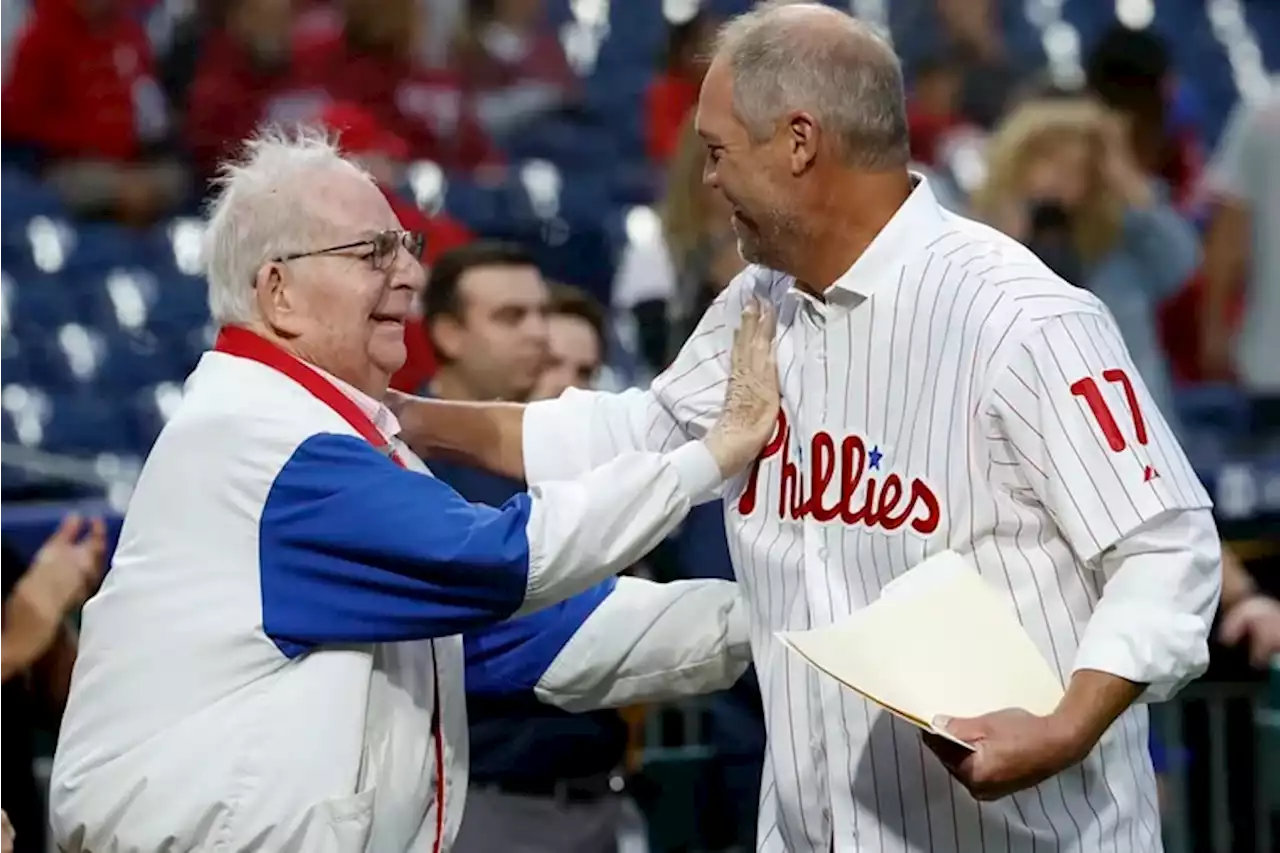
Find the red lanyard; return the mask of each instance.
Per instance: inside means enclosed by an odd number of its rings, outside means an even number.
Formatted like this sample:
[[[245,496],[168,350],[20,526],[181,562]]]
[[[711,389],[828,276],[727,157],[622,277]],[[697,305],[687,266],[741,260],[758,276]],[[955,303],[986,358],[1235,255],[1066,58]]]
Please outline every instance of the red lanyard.
[[[363,438],[379,450],[388,447],[388,442],[365,412],[346,394],[316,371],[258,334],[241,327],[225,326],[220,330],[214,346],[214,351],[254,361],[289,377],[338,414]],[[436,755],[436,835],[432,853],[441,853],[444,833],[445,763],[443,746],[444,742],[440,709],[441,700],[435,644],[431,641],[432,677],[434,696],[431,725]],[[388,455],[395,464],[406,467],[403,459],[392,446]]]

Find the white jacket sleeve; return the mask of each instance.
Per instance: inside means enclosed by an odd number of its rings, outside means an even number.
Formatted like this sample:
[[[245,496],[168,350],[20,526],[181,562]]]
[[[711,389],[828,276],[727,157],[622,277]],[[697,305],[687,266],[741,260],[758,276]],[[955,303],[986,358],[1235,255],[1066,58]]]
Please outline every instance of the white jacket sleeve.
[[[747,616],[735,583],[722,580],[689,580],[662,584],[631,577],[611,578],[579,594],[540,611],[465,634],[467,693],[476,698],[532,694],[541,702],[576,712],[643,702],[656,702],[726,689],[740,677],[750,660]]]
[[[734,582],[719,580],[687,580],[662,584],[631,577],[620,577],[613,594],[605,598],[577,630],[536,683],[535,692],[541,701],[572,711],[663,701],[727,689],[737,681],[751,660],[745,606]]]
[[[653,453],[628,452],[572,481],[546,482],[531,487],[532,505],[528,520],[529,568],[524,603],[517,613],[525,613],[572,595],[632,566],[664,539],[687,514],[697,496],[712,492],[721,482],[721,474],[713,456],[701,442],[693,442],[664,455]]]

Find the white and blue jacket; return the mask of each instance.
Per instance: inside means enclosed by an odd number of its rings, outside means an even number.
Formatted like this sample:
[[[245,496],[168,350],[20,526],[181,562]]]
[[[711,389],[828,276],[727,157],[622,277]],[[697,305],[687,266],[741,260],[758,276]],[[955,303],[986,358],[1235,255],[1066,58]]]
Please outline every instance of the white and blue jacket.
[[[430,850],[436,838],[435,779],[439,760],[445,768],[444,850],[457,832],[468,784],[462,632],[491,627],[466,666],[476,691],[535,691],[542,700],[576,710],[720,689],[734,682],[748,661],[745,622],[733,584],[716,580],[663,585],[609,577],[639,559],[684,517],[694,497],[719,485],[718,467],[698,443],[671,454],[632,453],[575,481],[544,484],[496,509],[467,503],[400,448],[413,470],[399,467],[295,381],[257,362],[211,351],[190,378],[182,404],[156,443],[139,478],[107,580],[84,608],[80,649],[54,762],[50,798],[55,840],[66,851],[246,850],[354,853]],[[430,721],[438,703],[445,751],[436,756]],[[440,695],[432,687],[432,654],[438,667]]]

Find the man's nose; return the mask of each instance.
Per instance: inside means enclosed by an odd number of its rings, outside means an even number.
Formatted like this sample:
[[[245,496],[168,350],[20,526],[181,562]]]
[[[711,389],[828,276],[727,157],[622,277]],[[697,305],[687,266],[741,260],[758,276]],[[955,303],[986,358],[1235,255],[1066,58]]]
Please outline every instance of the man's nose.
[[[401,247],[396,254],[395,262],[392,269],[392,286],[397,288],[406,287],[418,294],[425,289],[426,277],[426,272],[423,262],[416,258],[405,248]]]

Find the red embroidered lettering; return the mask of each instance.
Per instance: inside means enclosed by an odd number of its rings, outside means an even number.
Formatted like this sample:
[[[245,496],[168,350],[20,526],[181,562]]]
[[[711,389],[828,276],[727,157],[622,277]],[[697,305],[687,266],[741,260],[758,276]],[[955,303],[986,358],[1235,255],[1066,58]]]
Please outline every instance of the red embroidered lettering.
[[[907,525],[918,534],[929,535],[937,531],[941,521],[941,507],[938,497],[930,486],[918,477],[906,481],[895,471],[876,477],[884,456],[878,445],[869,450],[863,438],[853,434],[840,440],[838,459],[835,439],[827,431],[818,431],[809,439],[809,469],[805,472],[790,456],[790,429],[785,414],[781,412],[773,435],[753,465],[738,501],[738,511],[744,515],[751,515],[757,507],[761,463],[775,457],[779,463],[778,518],[797,520],[811,516],[820,523],[834,521],[892,532]]]

